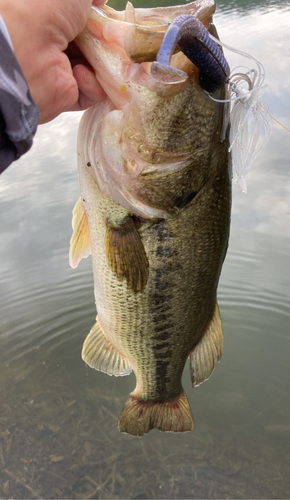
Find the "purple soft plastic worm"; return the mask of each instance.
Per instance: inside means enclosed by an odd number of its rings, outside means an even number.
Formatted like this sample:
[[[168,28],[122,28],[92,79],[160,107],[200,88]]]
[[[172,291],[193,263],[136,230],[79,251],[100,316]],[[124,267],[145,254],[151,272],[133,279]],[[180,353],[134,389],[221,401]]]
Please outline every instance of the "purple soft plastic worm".
[[[214,92],[219,86],[227,81],[230,73],[230,68],[224,56],[217,43],[210,38],[208,32],[201,22],[195,16],[189,15],[180,15],[171,23],[166,33],[157,57],[157,61],[152,63],[151,73],[154,78],[164,83],[178,83],[187,79],[187,74],[182,71],[170,66],[170,61],[176,46],[200,69],[200,83],[202,88],[209,92]]]

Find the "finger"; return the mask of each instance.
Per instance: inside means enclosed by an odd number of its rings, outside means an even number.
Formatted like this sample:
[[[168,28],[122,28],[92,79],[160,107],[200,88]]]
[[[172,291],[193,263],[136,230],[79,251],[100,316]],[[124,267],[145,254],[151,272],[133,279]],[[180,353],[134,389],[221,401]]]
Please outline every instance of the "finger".
[[[45,123],[50,121],[64,111],[71,108],[78,99],[79,93],[78,83],[74,77],[70,62],[65,54],[60,53],[56,58],[52,67],[51,71],[43,72],[33,86],[33,91],[32,96],[40,111],[40,118],[39,123]]]
[[[98,102],[103,101],[107,96],[97,80],[95,76],[94,71],[90,68],[82,65],[78,65],[73,68],[73,75],[78,85],[79,91],[79,95],[78,100],[73,106],[68,109],[71,111],[78,111],[86,109],[91,106]]]
[[[73,67],[73,75],[78,85],[80,92],[86,95],[91,99],[97,101],[101,101],[105,99],[107,95],[101,86],[96,78],[95,73],[93,69],[87,66],[80,64]]]
[[[78,102],[74,104],[75,105],[71,107],[66,111],[83,111],[92,106],[96,104],[98,101],[90,99],[89,97],[81,92],[79,92],[79,98]]]

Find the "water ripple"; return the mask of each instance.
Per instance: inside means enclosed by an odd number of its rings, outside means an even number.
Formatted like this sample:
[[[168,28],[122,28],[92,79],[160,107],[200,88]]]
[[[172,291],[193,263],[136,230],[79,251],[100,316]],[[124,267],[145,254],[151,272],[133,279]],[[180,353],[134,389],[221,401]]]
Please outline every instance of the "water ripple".
[[[80,344],[93,324],[96,313],[93,292],[93,280],[91,268],[87,268],[68,272],[67,276],[55,283],[44,283],[39,280],[39,269],[34,269],[30,276],[38,272],[38,280],[32,279],[33,285],[26,290],[19,288],[8,289],[2,301],[5,313],[2,317],[2,324],[3,330],[0,336],[2,351],[9,360],[17,359],[25,354],[42,346],[47,350],[56,350],[65,348],[69,351],[76,348],[76,344]],[[290,318],[290,305],[289,294],[284,294],[281,288],[275,286],[272,277],[267,281],[265,271],[265,262],[261,260],[260,250],[235,248],[228,253],[218,293],[219,304],[223,310],[223,321],[232,310],[239,317],[239,309],[244,315],[263,314],[280,316],[280,322],[284,324],[283,318]],[[6,271],[2,276],[2,283],[14,282],[10,273]],[[276,261],[281,261],[282,249],[279,257]],[[280,286],[279,273],[276,274]]]

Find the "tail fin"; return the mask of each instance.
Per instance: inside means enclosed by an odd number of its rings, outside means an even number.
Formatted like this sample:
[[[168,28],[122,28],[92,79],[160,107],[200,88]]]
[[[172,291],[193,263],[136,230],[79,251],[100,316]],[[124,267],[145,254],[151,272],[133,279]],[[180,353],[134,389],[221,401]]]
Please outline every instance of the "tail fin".
[[[184,432],[192,430],[193,426],[193,418],[187,397],[183,390],[176,398],[162,402],[147,402],[132,395],[125,404],[121,413],[118,423],[119,430],[135,436],[141,436],[146,433],[155,428],[167,432]]]

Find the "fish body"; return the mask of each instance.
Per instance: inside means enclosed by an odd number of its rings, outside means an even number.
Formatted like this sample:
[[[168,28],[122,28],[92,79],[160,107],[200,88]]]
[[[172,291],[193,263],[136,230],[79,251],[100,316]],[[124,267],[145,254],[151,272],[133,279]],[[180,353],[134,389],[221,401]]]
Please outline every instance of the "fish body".
[[[181,378],[186,360],[190,356],[190,369],[193,386],[208,379],[223,351],[223,336],[216,298],[218,282],[228,243],[231,205],[231,186],[226,139],[222,144],[220,140],[224,108],[201,90],[198,79],[199,71],[180,51],[173,56],[173,64],[188,74],[188,81],[173,85],[160,84],[151,76],[150,67],[159,48],[168,24],[177,14],[194,12],[208,28],[214,4],[197,2],[184,6],[160,9],[133,9],[130,3],[122,14],[106,7],[93,11],[86,29],[78,39],[79,46],[93,67],[108,97],[104,102],[86,111],[80,124],[78,140],[79,173],[81,196],[73,211],[73,235],[71,240],[70,263],[75,268],[82,258],[92,254],[97,320],[84,343],[82,354],[84,360],[92,367],[112,375],[127,375],[133,370],[136,377],[136,388],[123,408],[118,424],[121,431],[140,436],[153,428],[177,432],[192,430],[193,420],[189,404],[181,384]],[[133,41],[138,37],[143,39],[142,50],[137,51]],[[218,98],[225,96],[222,85],[214,95]]]

